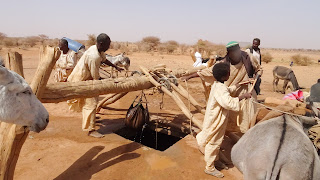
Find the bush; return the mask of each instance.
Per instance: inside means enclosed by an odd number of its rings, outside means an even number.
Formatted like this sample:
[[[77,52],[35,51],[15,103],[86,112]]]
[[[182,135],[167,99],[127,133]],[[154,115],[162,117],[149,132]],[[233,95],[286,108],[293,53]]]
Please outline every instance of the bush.
[[[294,63],[295,64],[302,66],[308,66],[311,62],[311,61],[310,57],[306,56],[302,56],[299,54],[297,54],[293,56],[292,55],[291,59]]]
[[[166,48],[168,54],[169,52],[171,54],[178,48],[179,44],[178,42],[171,40],[169,41],[168,41],[164,44],[166,44]]]
[[[36,36],[28,36],[30,37],[26,37],[24,43],[26,45],[30,47],[34,47],[37,43],[38,42],[40,42],[40,37]]]
[[[272,55],[268,52],[266,53],[262,53],[261,57],[262,57],[261,61],[267,63],[271,62],[273,59]]]
[[[3,44],[5,47],[9,47],[18,46],[19,45],[18,40],[17,38],[4,38],[3,43]]]
[[[160,38],[153,36],[147,36],[149,37],[145,37],[142,39],[142,43],[147,45],[148,46],[147,49],[148,53],[150,51],[156,50],[158,45],[160,44]]]
[[[87,37],[88,35],[88,39],[86,43],[87,46],[91,46],[96,44],[96,36],[93,34],[88,34]]]
[[[40,39],[41,40],[39,40],[41,44],[43,44],[50,38],[48,36],[44,34],[39,34],[41,35],[38,35]]]

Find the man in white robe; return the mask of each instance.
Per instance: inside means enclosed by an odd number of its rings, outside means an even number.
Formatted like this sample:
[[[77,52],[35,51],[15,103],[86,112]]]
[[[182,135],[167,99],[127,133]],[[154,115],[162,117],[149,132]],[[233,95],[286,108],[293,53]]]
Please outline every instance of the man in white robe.
[[[66,82],[69,75],[70,75],[74,68],[77,62],[77,57],[75,53],[75,52],[68,48],[68,41],[64,39],[61,39],[59,42],[59,48],[61,52],[61,54],[58,60],[56,61],[54,78],[55,82]]]
[[[100,80],[99,69],[101,62],[107,63],[106,64],[115,68],[119,71],[123,69],[114,65],[106,59],[105,53],[109,48],[111,41],[108,35],[102,33],[97,37],[97,41],[96,45],[91,46],[83,55],[68,78],[68,82],[74,82],[92,80]],[[97,132],[95,128],[96,116],[96,109],[98,102],[98,97],[88,98],[80,99],[69,101],[69,105],[72,107],[70,108],[78,111],[82,108],[83,119],[82,123],[82,127],[83,131],[88,131],[88,135],[99,138],[104,137],[103,135]]]

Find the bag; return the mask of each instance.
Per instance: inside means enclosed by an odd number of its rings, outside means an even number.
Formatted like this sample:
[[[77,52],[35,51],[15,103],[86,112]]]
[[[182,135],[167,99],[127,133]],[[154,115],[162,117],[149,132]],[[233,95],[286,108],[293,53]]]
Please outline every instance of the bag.
[[[147,104],[147,100],[145,94],[142,92],[138,101],[136,101],[139,96],[137,96],[129,108],[126,115],[125,122],[125,126],[135,129],[142,129],[143,125],[147,123],[149,123],[150,118]],[[145,108],[142,104],[145,103]],[[145,102],[143,102],[143,97],[145,101]],[[133,104],[138,103],[135,105]]]

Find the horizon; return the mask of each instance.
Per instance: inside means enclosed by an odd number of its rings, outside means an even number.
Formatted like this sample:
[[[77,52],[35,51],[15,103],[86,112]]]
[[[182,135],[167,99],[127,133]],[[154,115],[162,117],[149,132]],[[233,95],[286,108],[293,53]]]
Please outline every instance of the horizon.
[[[136,2],[126,0],[122,1],[109,1],[97,0],[89,2],[83,0],[75,1],[64,1],[60,0],[46,2],[38,0],[28,1],[2,1],[3,8],[0,14],[2,27],[0,31],[11,37],[18,37],[37,36],[41,34],[48,35],[50,39],[66,37],[76,40],[87,40],[87,34],[98,34],[103,32],[109,35],[114,42],[137,42],[147,36],[157,36],[162,42],[173,40],[183,44],[193,45],[200,39],[209,41],[216,44],[225,44],[233,40],[240,42],[251,43],[253,39],[257,37],[261,39],[261,48],[300,49],[311,49],[316,50],[320,49],[320,36],[315,36],[320,30],[320,25],[316,23],[316,17],[320,17],[320,12],[316,10],[320,2],[303,2],[296,0],[291,1],[285,0],[280,2],[273,0],[266,2],[258,2],[250,0],[238,2],[234,0],[226,2],[203,0],[195,2],[190,0],[162,1],[149,1],[143,0]],[[66,11],[64,15],[63,6]]]

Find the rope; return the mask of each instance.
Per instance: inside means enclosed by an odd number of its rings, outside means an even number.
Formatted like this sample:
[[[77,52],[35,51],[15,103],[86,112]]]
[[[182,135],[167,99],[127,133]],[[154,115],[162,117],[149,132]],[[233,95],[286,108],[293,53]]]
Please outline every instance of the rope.
[[[187,81],[185,80],[184,79],[187,90],[188,94],[188,106],[191,118],[190,121],[190,134],[192,134],[192,122],[193,114],[191,112],[191,108],[190,95]]]
[[[255,101],[251,101],[256,104],[264,107],[270,110],[280,112],[281,113],[290,115],[300,117],[308,117],[306,116],[300,115],[288,112],[283,111],[269,106],[263,104]]]

